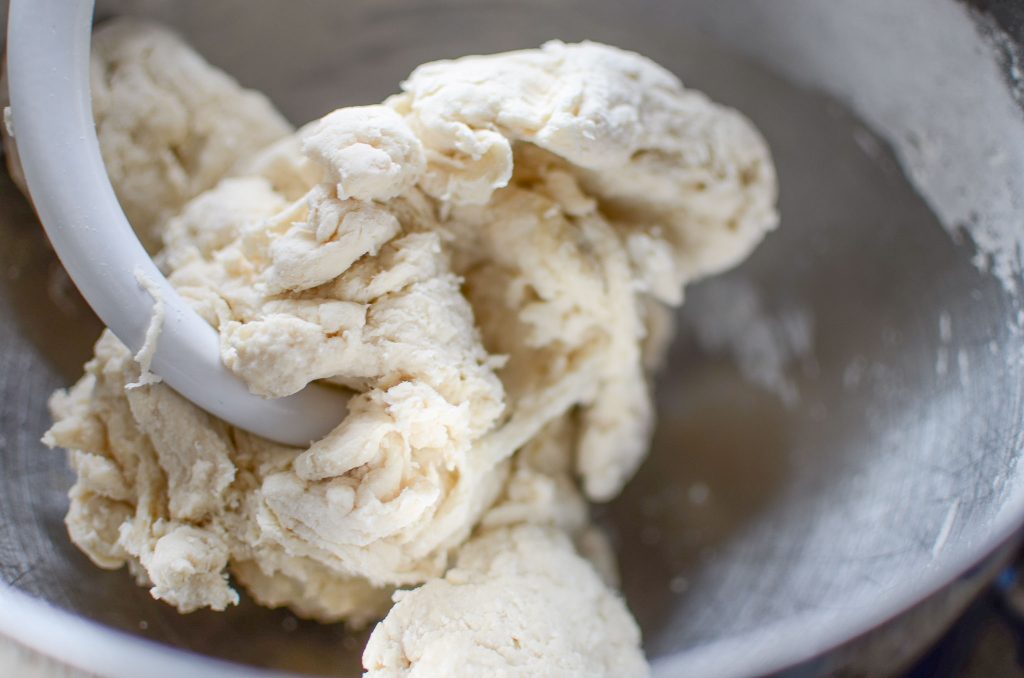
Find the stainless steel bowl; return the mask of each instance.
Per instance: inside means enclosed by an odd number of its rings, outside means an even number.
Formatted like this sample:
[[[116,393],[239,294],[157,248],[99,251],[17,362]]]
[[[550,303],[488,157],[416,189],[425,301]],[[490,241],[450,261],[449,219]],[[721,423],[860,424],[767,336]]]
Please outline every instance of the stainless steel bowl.
[[[1024,516],[1024,486],[1017,465],[1024,435],[1022,305],[1016,291],[1024,231],[1024,124],[1015,83],[1018,23],[1024,11],[999,2],[994,13],[949,0],[719,1],[365,0],[347,2],[219,0],[100,2],[99,18],[123,12],[153,16],[177,27],[210,60],[271,97],[297,123],[340,105],[380,101],[415,64],[436,58],[533,46],[549,38],[600,40],[643,52],[678,73],[686,83],[742,110],[764,131],[778,161],[783,226],[740,269],[690,288],[670,362],[659,383],[660,422],[651,458],[621,498],[598,511],[617,544],[627,600],[640,621],[657,675],[741,676],[783,670],[799,674],[894,672],[942,629],[1005,557]],[[48,667],[57,662],[102,675],[227,675],[232,669],[216,660],[297,672],[355,676],[364,638],[245,603],[229,612],[179,615],[134,584],[127,573],[98,571],[69,543],[62,523],[70,475],[62,455],[41,447],[48,394],[76,377],[100,328],[64,277],[23,200],[6,179],[0,179],[0,577],[0,655]]]

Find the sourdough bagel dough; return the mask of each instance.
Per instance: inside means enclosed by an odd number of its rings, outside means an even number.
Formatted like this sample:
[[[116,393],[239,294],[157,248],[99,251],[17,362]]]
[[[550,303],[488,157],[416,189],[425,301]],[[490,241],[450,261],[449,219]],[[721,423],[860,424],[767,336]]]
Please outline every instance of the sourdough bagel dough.
[[[550,42],[539,49],[425,64],[384,104],[337,110],[291,134],[262,98],[247,94],[158,27],[115,21],[95,37],[109,89],[95,104],[106,111],[98,128],[119,196],[134,206],[139,225],[163,241],[160,263],[179,292],[219,331],[223,362],[261,396],[284,396],[320,379],[352,392],[334,431],[303,450],[276,445],[229,426],[193,406],[161,382],[136,386],[140,366],[108,331],[101,338],[80,382],[51,400],[55,423],[44,440],[67,449],[77,474],[66,524],[74,542],[102,568],[128,567],[154,596],[182,610],[223,609],[239,600],[228,574],[257,601],[315,619],[361,625],[381,618],[363,658],[370,675],[644,675],[638,628],[614,589],[610,553],[589,521],[586,501],[613,498],[642,461],[653,422],[650,385],[686,282],[734,266],[777,224],[775,174],[767,147],[747,119],[682,86],[674,76],[641,56],[599,44]],[[199,77],[215,107],[184,102],[191,114],[138,135],[139,112],[182,98],[181,80]],[[120,74],[143,84],[117,109]],[[180,167],[171,161],[184,140],[202,152]]]

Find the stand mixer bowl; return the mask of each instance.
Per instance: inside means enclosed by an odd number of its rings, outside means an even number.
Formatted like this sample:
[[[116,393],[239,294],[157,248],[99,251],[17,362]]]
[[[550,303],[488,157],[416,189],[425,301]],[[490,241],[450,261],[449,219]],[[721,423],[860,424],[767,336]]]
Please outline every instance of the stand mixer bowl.
[[[296,124],[340,106],[380,101],[417,64],[438,58],[535,46],[548,39],[592,39],[643,52],[716,100],[742,110],[765,133],[779,167],[781,225],[741,268],[689,288],[668,362],[658,381],[659,424],[650,458],[620,498],[596,511],[616,546],[626,598],[641,626],[656,676],[741,676],[767,673],[876,675],[896,671],[944,628],[1007,557],[1024,514],[1024,474],[1017,468],[1024,432],[1024,307],[1018,295],[1024,187],[1024,122],[1013,77],[1024,11],[936,0],[749,3],[649,0],[628,4],[607,0],[500,0],[300,2],[100,0],[96,19],[127,13],[152,17],[175,27],[210,61],[271,98]],[[101,328],[65,277],[24,200],[4,175],[0,184],[0,528],[0,652],[36,666],[65,665],[98,675],[252,675],[253,668],[328,675],[357,675],[364,637],[247,602],[226,612],[182,615],[154,599],[125,572],[100,571],[70,544],[62,524],[71,474],[62,455],[42,447],[48,394],[76,379]]]

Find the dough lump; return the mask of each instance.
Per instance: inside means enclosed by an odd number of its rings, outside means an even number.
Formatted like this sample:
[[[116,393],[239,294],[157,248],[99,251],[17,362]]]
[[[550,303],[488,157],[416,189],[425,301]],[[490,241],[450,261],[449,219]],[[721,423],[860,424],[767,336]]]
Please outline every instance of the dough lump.
[[[351,393],[336,429],[304,450],[273,444],[216,420],[159,382],[136,386],[140,368],[113,334],[104,332],[80,382],[51,400],[55,422],[45,441],[68,450],[77,477],[66,522],[72,539],[99,567],[128,568],[154,595],[182,612],[237,603],[236,582],[261,604],[288,607],[305,617],[359,626],[380,619],[363,659],[370,676],[482,675],[645,675],[639,632],[617,592],[612,553],[589,518],[588,503],[615,497],[643,459],[654,420],[650,386],[686,283],[737,263],[777,224],[775,176],[767,146],[746,118],[684,87],[673,75],[637,54],[590,42],[425,64],[414,71],[397,95],[378,105],[339,109],[293,132],[267,102],[206,64],[166,30],[135,22],[114,22],[94,36],[97,126],[112,181],[141,236],[163,244],[158,258],[174,287],[219,333],[222,360],[257,394],[279,398],[321,380]]]
[[[485,532],[463,545],[454,566],[443,578],[433,580],[414,590],[395,593],[395,606],[372,633],[363,656],[367,678],[389,678],[431,676],[469,677],[606,676],[633,678],[649,674],[640,646],[640,631],[621,599],[606,587],[590,563],[578,555],[571,541],[559,530],[532,525],[520,526]]]

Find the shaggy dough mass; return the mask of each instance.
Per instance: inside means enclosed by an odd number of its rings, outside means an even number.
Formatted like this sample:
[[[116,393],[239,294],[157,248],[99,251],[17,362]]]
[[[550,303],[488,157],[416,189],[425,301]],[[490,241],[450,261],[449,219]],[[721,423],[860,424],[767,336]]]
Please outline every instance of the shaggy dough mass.
[[[614,567],[599,532],[589,524],[587,501],[614,498],[644,456],[652,423],[650,385],[686,282],[740,262],[776,223],[774,170],[764,141],[745,118],[682,86],[674,76],[639,55],[593,43],[548,43],[539,49],[425,64],[383,105],[339,109],[293,133],[268,103],[209,66],[163,28],[116,21],[95,34],[93,70],[98,128],[113,184],[148,244],[163,240],[159,260],[175,287],[220,333],[222,360],[258,394],[273,397],[294,393],[313,380],[326,380],[353,394],[336,430],[302,450],[270,443],[213,419],[160,382],[136,386],[140,368],[116,338],[105,332],[80,382],[51,399],[55,422],[45,441],[68,449],[77,475],[66,523],[73,540],[99,567],[128,567],[154,596],[186,612],[205,607],[221,610],[239,600],[228,574],[262,605],[287,606],[304,617],[362,625],[381,618],[363,657],[371,676],[482,675],[644,675],[638,627],[613,589]]]

